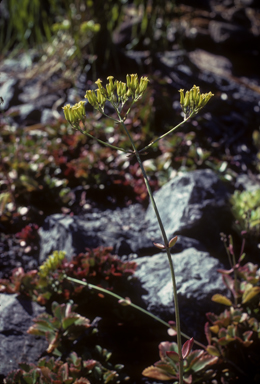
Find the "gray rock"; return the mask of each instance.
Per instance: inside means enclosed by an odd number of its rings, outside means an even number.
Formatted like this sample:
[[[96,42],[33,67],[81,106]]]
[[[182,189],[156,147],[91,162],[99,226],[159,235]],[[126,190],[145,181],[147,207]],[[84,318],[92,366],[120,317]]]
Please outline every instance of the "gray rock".
[[[2,85],[0,85],[0,95],[3,99],[4,101],[2,105],[2,109],[5,110],[7,110],[10,106],[11,105],[14,98],[14,89],[18,82],[16,79],[9,79],[5,74],[1,73],[0,76],[0,83],[1,81]]]
[[[28,125],[32,124],[36,121],[40,121],[41,117],[41,113],[39,109],[35,109],[35,105],[27,103],[29,104],[22,104],[9,108],[8,113],[9,114],[13,113],[15,115],[14,117],[14,121],[19,124],[28,124]]]
[[[241,174],[240,176],[239,174],[236,180],[235,187],[237,189],[246,190],[252,192],[257,190],[260,189],[260,177],[258,176],[245,174]]]
[[[147,251],[150,248],[154,248],[150,239],[142,233],[142,227],[144,220],[144,211],[141,205],[137,204],[123,209],[109,210],[100,210],[96,209],[92,212],[83,214],[80,216],[68,216],[60,214],[51,215],[45,221],[43,226],[39,231],[40,239],[40,255],[39,260],[41,264],[54,250],[64,250],[68,259],[71,259],[73,255],[84,252],[86,248],[95,248],[99,246],[113,246],[114,252],[121,256],[133,253],[139,253],[143,249]]]
[[[209,170],[198,170],[177,176],[161,188],[154,196],[167,236],[169,239],[177,234],[196,239],[206,246],[210,252],[222,250],[219,233],[228,231],[231,226],[232,217],[228,202],[229,195],[225,185],[221,182],[213,171]],[[156,218],[151,203],[147,210],[145,218],[148,234],[155,241],[161,241],[161,236]]]
[[[212,39],[215,43],[219,43],[231,45],[241,45],[249,41],[254,37],[249,31],[249,30],[240,26],[234,25],[230,23],[227,23],[213,20],[209,22],[209,32]]]
[[[22,298],[16,294],[12,295],[6,294],[0,294],[0,365],[0,378],[7,375],[11,371],[18,368],[18,362],[26,362],[35,363],[46,349],[48,345],[47,340],[27,334],[27,330],[33,323],[32,319],[36,317],[41,313],[44,312],[44,308],[41,307],[36,303]]]
[[[152,241],[161,241],[161,236],[158,224],[153,209],[149,205],[146,215],[141,205],[137,204],[123,209],[109,210],[97,210],[77,216],[68,216],[61,214],[50,215],[45,221],[43,226],[39,231],[40,239],[40,253],[39,262],[41,263],[55,250],[64,250],[69,260],[74,255],[82,252],[87,248],[94,248],[100,246],[112,246],[115,253],[121,256],[135,253],[139,256],[156,253],[159,251],[153,247]],[[229,207],[227,203],[228,196],[225,186],[211,170],[201,170],[192,172],[178,176],[165,185],[154,195],[169,239],[175,234],[182,235],[172,252],[179,252],[192,246],[199,250],[205,250],[205,247],[212,248],[217,251],[221,244],[219,234],[225,230],[230,222],[229,217]]]
[[[217,306],[211,300],[213,293],[219,293],[227,295],[227,290],[223,283],[221,276],[216,269],[223,268],[222,264],[216,259],[212,257],[206,252],[199,251],[194,248],[189,248],[178,254],[173,255],[173,259],[178,295],[180,314],[182,324],[185,330],[194,336],[194,331],[200,338],[203,334],[203,326],[206,321],[205,313],[212,310]],[[138,265],[135,275],[140,282],[143,290],[142,297],[145,306],[148,310],[162,318],[169,319],[174,319],[174,311],[173,292],[171,276],[168,259],[166,253],[160,253],[151,257],[143,257],[135,260]]]

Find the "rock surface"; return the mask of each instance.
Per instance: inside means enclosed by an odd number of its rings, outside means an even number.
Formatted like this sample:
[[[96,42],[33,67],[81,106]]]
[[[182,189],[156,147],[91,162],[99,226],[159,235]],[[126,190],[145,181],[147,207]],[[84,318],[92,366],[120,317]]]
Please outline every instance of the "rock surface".
[[[198,240],[212,252],[215,254],[221,249],[220,238],[220,232],[224,232],[230,228],[232,219],[228,202],[229,195],[226,187],[212,170],[198,170],[177,176],[167,183],[154,195],[157,206],[164,224],[167,236],[169,239],[178,234]],[[148,232],[151,238],[155,241],[160,241],[161,237],[158,227],[157,221],[153,211],[152,205],[150,203],[145,218]]]
[[[46,350],[48,344],[46,340],[26,333],[30,326],[33,325],[33,318],[37,317],[40,313],[44,312],[44,308],[40,307],[37,303],[24,299],[17,295],[0,294],[0,365],[0,379],[1,379],[17,366],[19,362],[27,362],[34,363],[40,358],[42,353]]]
[[[205,311],[210,311],[212,307],[217,305],[212,305],[211,298],[214,293],[227,294],[227,290],[223,283],[221,276],[216,269],[224,268],[219,261],[211,256],[206,252],[201,252],[194,248],[190,248],[173,255],[173,260],[180,308],[181,320],[183,331],[194,335],[195,331],[197,337],[201,337],[203,332],[201,325],[205,316]],[[169,319],[174,317],[173,292],[171,276],[168,259],[166,253],[160,253],[151,257],[141,257],[136,260],[138,267],[135,275],[139,280],[143,289],[146,293],[142,294],[142,298],[148,310],[162,318]]]
[[[153,210],[150,204],[146,213],[141,206],[137,204],[126,208],[113,210],[98,210],[79,216],[68,216],[61,214],[52,215],[47,218],[39,232],[40,236],[40,253],[39,262],[41,263],[55,250],[64,250],[69,259],[74,255],[82,252],[87,248],[94,248],[102,245],[107,246],[112,246],[115,253],[121,256],[134,253],[140,256],[156,254],[152,241],[161,241],[160,230]],[[211,170],[199,170],[177,176],[165,185],[156,193],[155,197],[162,220],[169,238],[177,234],[182,236],[177,244],[176,251],[180,251],[191,246],[201,250],[206,247],[215,253],[219,252],[221,246],[219,233],[228,229],[231,222],[231,217],[228,204],[228,192],[225,186]]]

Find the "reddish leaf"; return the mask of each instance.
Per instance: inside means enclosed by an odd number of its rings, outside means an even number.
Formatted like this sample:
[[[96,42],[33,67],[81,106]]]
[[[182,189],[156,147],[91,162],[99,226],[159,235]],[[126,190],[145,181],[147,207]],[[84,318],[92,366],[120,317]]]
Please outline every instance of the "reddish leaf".
[[[191,339],[186,341],[183,346],[182,349],[182,356],[184,360],[187,356],[188,356],[191,351],[192,347],[194,343],[194,339],[192,337]]]
[[[205,334],[209,345],[211,344],[211,335],[209,327],[209,322],[206,322],[205,326],[204,327]]]
[[[192,384],[192,375],[187,376],[189,377],[184,377],[183,380],[184,383],[187,384]]]
[[[234,294],[234,281],[231,276],[223,274],[222,277],[224,283],[229,290]]]
[[[83,364],[84,368],[87,368],[88,370],[92,370],[95,366],[97,364],[96,360],[91,359],[91,360],[84,361]]]
[[[159,354],[161,359],[163,360],[166,356],[166,352],[169,351],[173,351],[177,353],[178,353],[178,348],[177,344],[173,342],[173,343],[167,341],[165,342],[161,342],[159,345]]]
[[[228,275],[232,273],[234,270],[233,268],[229,270],[217,269],[217,273],[218,272],[222,274]]]
[[[165,249],[165,245],[164,245],[160,243],[154,243],[156,242],[152,243],[155,244],[153,245],[159,249],[164,250]]]
[[[158,380],[166,381],[167,380],[178,379],[177,377],[169,374],[167,374],[160,369],[156,367],[152,366],[149,367],[143,370],[142,375],[146,377],[152,378]]]

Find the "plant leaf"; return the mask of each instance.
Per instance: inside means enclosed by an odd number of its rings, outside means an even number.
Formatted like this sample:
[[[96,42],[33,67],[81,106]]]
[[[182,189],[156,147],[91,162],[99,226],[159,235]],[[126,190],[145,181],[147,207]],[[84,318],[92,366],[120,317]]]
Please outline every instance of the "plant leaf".
[[[252,287],[251,289],[247,290],[245,290],[244,294],[243,292],[242,300],[242,304],[244,304],[249,301],[254,297],[260,293],[260,287],[256,286],[258,287]]]
[[[180,360],[179,354],[173,351],[167,351],[166,354],[173,362],[179,362]]]
[[[169,242],[169,246],[170,248],[174,246],[176,243],[178,239],[178,237],[176,236],[172,238]]]
[[[182,349],[182,356],[184,360],[187,356],[188,356],[191,351],[192,347],[194,343],[194,341],[193,336],[191,339],[186,341],[183,346]]]
[[[149,367],[144,369],[142,373],[143,376],[159,380],[165,381],[167,380],[178,379],[177,377],[169,374],[165,374],[162,370],[156,367],[152,366]]]
[[[208,353],[212,356],[216,356],[218,357],[220,356],[220,352],[219,351],[215,346],[209,345],[206,349]]]
[[[193,363],[192,370],[195,372],[197,372],[209,366],[214,364],[218,361],[218,357],[214,356],[211,356],[207,354],[205,354],[199,358],[195,363],[194,365]]]
[[[220,294],[215,294],[211,299],[212,301],[222,304],[229,306],[232,306],[232,302],[226,297]]]
[[[162,245],[164,244],[154,242],[153,244],[155,244],[153,245],[159,249],[164,250],[165,249],[165,245]]]
[[[208,344],[210,345],[211,343],[211,333],[209,327],[209,322],[206,322],[204,327],[204,331],[207,339]]]
[[[178,347],[176,343],[175,342],[171,342],[165,341],[166,342],[161,342],[159,345],[159,354],[161,359],[163,360],[166,356],[166,352],[169,351],[173,351],[177,353],[178,353]]]

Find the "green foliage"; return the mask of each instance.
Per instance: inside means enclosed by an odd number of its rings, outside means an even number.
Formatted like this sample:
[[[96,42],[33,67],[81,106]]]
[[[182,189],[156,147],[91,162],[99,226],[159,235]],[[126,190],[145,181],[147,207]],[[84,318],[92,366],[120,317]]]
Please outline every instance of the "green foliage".
[[[34,325],[29,328],[27,332],[30,334],[37,336],[45,336],[49,344],[47,351],[48,353],[52,353],[57,356],[61,356],[64,348],[63,344],[66,339],[73,341],[77,339],[80,334],[86,329],[91,328],[90,320],[74,312],[75,306],[69,303],[60,305],[56,302],[52,302],[52,308],[53,316],[48,314],[44,313],[38,316],[34,321]]]
[[[115,371],[104,367],[99,361],[92,359],[83,359],[82,357],[78,357],[76,353],[72,352],[65,362],[59,359],[54,360],[54,357],[49,358],[45,357],[40,359],[37,364],[37,365],[25,363],[19,363],[20,369],[10,373],[4,381],[5,384],[89,384],[102,383],[106,384],[110,382],[112,383],[116,382],[119,383],[118,372],[117,372],[122,366],[117,366]]]
[[[63,252],[54,251],[49,257],[43,265],[39,267],[39,273],[36,269],[25,273],[22,267],[13,270],[10,279],[0,279],[0,292],[13,293],[19,292],[42,304],[53,301],[54,298],[60,302],[67,301],[72,298],[75,299],[83,290],[86,296],[88,291],[83,287],[66,280],[66,276],[72,277],[78,279],[87,279],[88,283],[102,286],[103,288],[112,290],[115,286],[134,273],[136,266],[136,262],[124,262],[118,257],[111,254],[112,247],[100,247],[80,254],[72,259],[71,261],[67,261]]]
[[[233,195],[230,200],[232,205],[232,211],[236,220],[236,228],[239,232],[242,231],[247,231],[250,238],[259,239],[260,233],[260,189],[257,189],[253,191],[236,191]]]
[[[155,1],[151,4],[143,0],[136,0],[133,4],[126,0],[109,0],[104,3],[100,0],[79,1],[75,2],[68,0],[61,1],[57,0],[50,0],[43,2],[39,0],[20,0],[19,7],[15,0],[4,0],[3,5],[6,10],[6,19],[2,18],[0,25],[0,44],[1,52],[6,52],[14,47],[25,48],[30,48],[48,41],[49,50],[58,46],[64,48],[63,52],[71,58],[86,59],[91,65],[98,58],[106,64],[113,50],[113,34],[122,21],[128,20],[132,24],[130,19],[135,18],[132,28],[131,44],[126,48],[131,48],[145,44],[153,49],[158,42],[158,37],[165,47],[168,45],[167,36],[167,30],[171,28],[170,23],[174,8],[174,4],[170,1]],[[100,47],[102,41],[102,50]],[[81,63],[83,68],[83,60]]]
[[[168,380],[173,380],[174,384],[179,383],[179,362],[178,347],[176,343],[162,342],[159,347],[160,360],[152,366],[147,368],[143,371],[143,375],[147,377],[163,381]],[[218,357],[213,356],[202,350],[193,350],[195,351],[190,351],[184,360],[184,369],[183,382],[186,384],[196,383],[198,379],[203,380],[209,379],[213,377],[213,371],[209,367],[218,361]]]
[[[105,148],[98,143],[89,140],[79,132],[75,132],[63,121],[57,121],[56,123],[48,126],[39,125],[26,128],[16,128],[5,123],[0,123],[0,141],[1,145],[0,168],[1,189],[0,194],[0,220],[12,231],[15,223],[20,222],[23,226],[29,222],[33,222],[53,212],[59,212],[64,209],[68,212],[73,209],[74,199],[73,189],[78,186],[85,188],[80,205],[84,206],[86,191],[90,194],[94,189],[96,194],[110,195],[113,200],[123,195],[122,200],[119,204],[129,203],[136,200],[143,202],[147,200],[147,193],[140,174],[137,164],[109,148]],[[137,106],[133,108],[128,117],[128,123],[138,144],[145,143],[151,139],[153,119],[151,90]],[[107,140],[116,145],[120,142],[123,147],[127,148],[127,141],[118,126],[112,127],[108,118],[100,121],[98,116],[90,114],[86,120],[86,125],[89,132],[94,133],[99,138]],[[158,184],[155,176],[152,183],[153,189],[158,189]],[[120,194],[116,192],[120,187]],[[123,187],[125,193],[121,192]]]
[[[44,279],[48,277],[50,273],[54,272],[63,260],[65,256],[65,252],[61,251],[54,251],[52,255],[50,255],[47,259],[39,268],[39,275],[40,279]]]
[[[222,366],[222,371],[227,373],[221,377],[221,382],[226,383],[232,382],[238,373],[247,376],[252,378],[253,383],[259,374],[258,364],[256,362],[260,357],[259,353],[260,341],[260,270],[258,266],[249,262],[243,265],[241,263],[244,257],[242,245],[241,255],[237,263],[235,260],[232,238],[230,236],[229,245],[224,237],[224,239],[232,269],[228,270],[218,270],[222,275],[223,282],[233,296],[234,302],[232,303],[230,299],[221,295],[214,295],[211,300],[230,307],[219,315],[211,313],[207,313],[207,317],[209,321],[205,326],[205,331],[208,342],[207,350],[210,355],[219,357],[219,362]],[[221,369],[217,372],[221,375]]]

